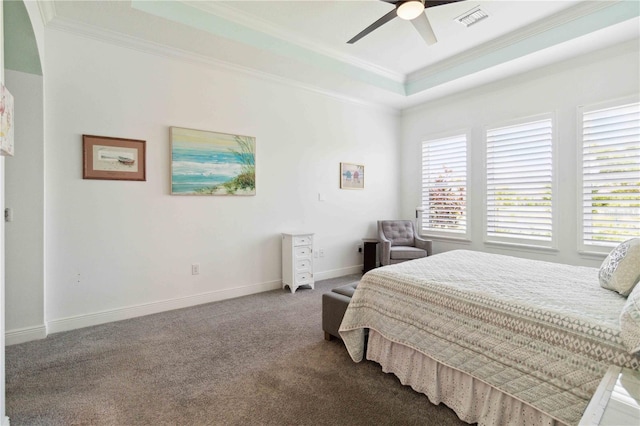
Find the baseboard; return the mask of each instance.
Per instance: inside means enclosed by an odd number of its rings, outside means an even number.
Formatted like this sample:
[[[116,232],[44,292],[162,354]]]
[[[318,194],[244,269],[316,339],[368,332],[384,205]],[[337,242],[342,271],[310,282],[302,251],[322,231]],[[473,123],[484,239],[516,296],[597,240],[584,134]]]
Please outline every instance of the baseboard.
[[[47,330],[44,324],[39,326],[29,327],[18,329],[13,330],[9,330],[5,332],[5,345],[8,346],[26,342],[36,340],[42,339],[46,338],[47,334]]]
[[[47,322],[44,336],[36,338],[46,337],[46,332],[55,333],[138,317],[162,312],[199,305],[272,290],[281,288],[282,282],[278,280],[258,284],[210,292],[179,298],[160,301],[93,313],[52,320]],[[314,273],[315,281],[362,273],[362,264],[348,267]],[[15,340],[12,344],[23,342]],[[9,336],[6,341],[9,342]]]
[[[335,278],[347,275],[356,274],[362,274],[363,266],[362,264],[343,268],[341,268],[327,271],[317,272],[314,273],[314,281],[318,281],[328,279]]]
[[[9,417],[6,417],[5,415],[2,425],[5,426],[10,426],[10,421]]]
[[[215,291],[179,298],[160,301],[82,315],[52,320],[47,322],[47,329],[49,333],[54,333],[107,323],[183,308],[224,300],[281,288],[281,280],[228,289]]]

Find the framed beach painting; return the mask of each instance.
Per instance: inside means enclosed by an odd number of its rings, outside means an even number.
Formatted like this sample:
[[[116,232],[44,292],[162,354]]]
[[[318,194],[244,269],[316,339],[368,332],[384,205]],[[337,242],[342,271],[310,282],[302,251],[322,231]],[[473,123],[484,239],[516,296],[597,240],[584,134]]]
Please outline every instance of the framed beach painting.
[[[340,189],[364,189],[364,165],[361,165],[349,163],[340,163]]]
[[[175,127],[170,127],[171,151],[171,195],[228,195],[251,196],[256,194],[255,158],[256,141],[254,137]]]
[[[14,122],[13,118],[14,110],[14,101],[13,97],[6,87],[0,84],[0,155],[9,156],[14,156]]]
[[[109,137],[89,135],[83,135],[83,179],[115,180],[146,181],[146,141],[142,140]]]

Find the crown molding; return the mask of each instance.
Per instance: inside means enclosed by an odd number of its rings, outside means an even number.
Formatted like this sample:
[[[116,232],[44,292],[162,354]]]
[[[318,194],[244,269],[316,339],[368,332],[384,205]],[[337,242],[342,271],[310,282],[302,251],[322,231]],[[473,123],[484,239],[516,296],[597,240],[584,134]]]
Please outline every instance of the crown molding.
[[[393,113],[399,113],[427,93],[428,90],[524,56],[543,50],[557,42],[567,41],[585,34],[577,34],[583,30],[589,32],[640,16],[640,8],[634,1],[589,1],[580,3],[558,14],[536,22],[472,50],[467,51],[408,75],[402,83],[363,66],[357,61],[345,62],[344,56],[305,40],[256,18],[248,18],[232,8],[213,2],[199,2],[192,0],[172,2],[175,8],[149,8],[148,3],[138,0],[132,0],[132,8],[183,24],[190,20],[197,23],[193,28],[208,31],[215,36],[227,38],[224,31],[238,31],[243,35],[228,38],[261,49],[261,43],[272,43],[277,46],[270,52],[290,57],[303,56],[300,62],[328,70],[328,78],[335,75],[338,89],[327,88],[298,76],[260,70],[249,65],[240,65],[175,47],[171,47],[115,31],[90,25],[71,19],[57,16],[53,2],[38,0],[43,19],[48,19],[47,28],[53,28],[147,53],[234,71],[320,94],[346,102],[371,107]],[[372,92],[373,97],[358,94],[353,91],[349,94],[340,93],[341,78],[349,79],[381,92]],[[167,4],[160,2],[162,7]]]
[[[593,1],[583,2],[553,16],[533,23],[511,33],[484,44],[480,47],[464,52],[442,61],[436,64],[408,74],[406,80],[406,84],[409,84],[428,79],[451,69],[476,60],[495,52],[540,35],[550,30],[555,29],[575,20],[603,10],[612,6],[623,2],[623,0],[616,0],[614,1]]]
[[[114,31],[97,27],[66,18],[57,17],[49,22],[48,29],[64,32],[90,39],[111,44],[116,46],[139,51],[143,53],[164,57],[176,60],[239,73],[297,88],[332,98],[340,101],[374,109],[388,113],[399,115],[400,109],[378,103],[368,101],[355,97],[345,95],[338,92],[320,88],[316,86],[249,67],[236,64],[177,48],[164,45]]]
[[[56,17],[56,11],[55,4],[53,0],[38,0],[37,3],[41,18],[44,26],[46,26],[50,22]]]
[[[182,3],[186,5],[256,31],[264,33],[287,42],[312,51],[336,60],[395,81],[399,83],[404,84],[406,77],[405,75],[337,51],[305,38],[301,38],[300,35],[276,26],[264,20],[257,17],[251,17],[236,10],[222,2],[206,2],[190,0],[183,0]]]
[[[241,43],[251,47],[285,57],[292,58],[299,62],[321,69],[348,77],[352,79],[394,94],[405,95],[405,85],[401,82],[364,69],[274,36],[261,32],[211,13],[206,13],[185,3],[179,1],[165,2],[152,2],[140,0],[131,0],[131,8],[197,30],[203,31],[215,36]]]
[[[550,74],[554,74],[598,61],[603,61],[636,52],[640,52],[640,39],[626,41],[611,47],[601,47],[592,52],[582,53],[577,56],[558,61],[554,61],[546,65],[512,73],[497,80],[469,84],[466,89],[431,98],[426,101],[402,109],[403,116],[439,107],[444,104],[487,94],[508,86],[514,86],[546,77]]]

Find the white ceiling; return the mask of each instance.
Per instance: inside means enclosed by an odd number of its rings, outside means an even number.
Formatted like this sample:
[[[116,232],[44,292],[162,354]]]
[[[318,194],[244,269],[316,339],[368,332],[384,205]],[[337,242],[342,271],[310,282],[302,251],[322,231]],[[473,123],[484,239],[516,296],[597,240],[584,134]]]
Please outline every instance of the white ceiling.
[[[396,74],[405,75],[434,64],[442,60],[512,31],[575,5],[579,0],[563,1],[464,1],[426,9],[426,13],[439,40],[434,46],[427,46],[410,23],[397,18],[376,30],[353,45],[346,44],[346,41],[388,12],[394,9],[394,5],[378,0],[363,0],[359,1],[239,1],[202,3],[202,7],[219,14],[223,13],[233,19],[244,19],[255,29],[267,31],[271,28],[276,28],[289,37],[371,64]],[[491,16],[468,28],[453,20],[478,5]]]
[[[410,23],[396,18],[350,46],[345,42],[393,8],[391,4],[376,0],[311,1],[307,0],[285,1],[188,1],[176,2],[139,0],[127,1],[39,1],[46,24],[54,28],[69,30],[131,46],[227,66],[235,69],[290,81],[303,86],[356,100],[401,109],[453,92],[591,51],[640,38],[640,1],[582,1],[574,0],[548,1],[500,0],[476,1],[468,0],[427,9],[426,13],[438,39],[435,45],[428,47]],[[454,19],[475,7],[481,8],[490,16],[468,29]]]

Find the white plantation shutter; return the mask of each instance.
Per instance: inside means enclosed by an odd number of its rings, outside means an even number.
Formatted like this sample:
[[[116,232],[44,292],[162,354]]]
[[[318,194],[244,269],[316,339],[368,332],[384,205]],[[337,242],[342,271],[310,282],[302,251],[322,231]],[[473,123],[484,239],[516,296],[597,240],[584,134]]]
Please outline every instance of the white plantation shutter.
[[[487,130],[487,155],[486,234],[489,241],[509,242],[536,245],[551,246],[553,224],[552,207],[552,153],[553,133],[551,117],[535,121]]]
[[[447,234],[452,233],[463,237],[467,232],[466,192],[467,188],[467,141],[466,134],[447,138],[422,142],[422,204],[421,233],[440,233]]]
[[[592,110],[588,108],[582,109],[582,226],[581,233],[583,246],[598,246],[611,247],[627,239],[640,236],[640,103],[632,103],[604,109]]]

